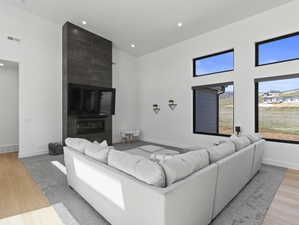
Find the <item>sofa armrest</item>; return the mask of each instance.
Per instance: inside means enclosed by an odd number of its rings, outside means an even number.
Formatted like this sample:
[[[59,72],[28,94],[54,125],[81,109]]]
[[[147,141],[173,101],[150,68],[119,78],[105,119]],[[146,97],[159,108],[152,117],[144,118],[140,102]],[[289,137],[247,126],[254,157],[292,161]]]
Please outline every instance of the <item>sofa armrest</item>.
[[[162,188],[154,187],[137,180],[129,175],[122,172],[103,163],[97,161],[83,154],[69,148],[65,148],[65,162],[67,170],[67,176],[68,184],[84,198],[92,206],[113,225],[164,225],[164,211],[165,196],[163,193]]]
[[[216,185],[217,171],[217,167],[215,163],[211,165],[172,185],[164,189],[163,191],[165,195],[165,225],[197,225],[199,224],[206,225],[210,223],[212,218],[213,205],[214,201]]]

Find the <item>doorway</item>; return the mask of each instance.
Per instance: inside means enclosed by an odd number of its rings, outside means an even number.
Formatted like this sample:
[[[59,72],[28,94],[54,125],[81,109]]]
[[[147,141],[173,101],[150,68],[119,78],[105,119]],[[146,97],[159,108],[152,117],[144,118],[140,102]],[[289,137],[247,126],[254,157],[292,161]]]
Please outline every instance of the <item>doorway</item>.
[[[18,152],[19,148],[19,64],[16,62],[4,60],[0,60],[0,153]]]

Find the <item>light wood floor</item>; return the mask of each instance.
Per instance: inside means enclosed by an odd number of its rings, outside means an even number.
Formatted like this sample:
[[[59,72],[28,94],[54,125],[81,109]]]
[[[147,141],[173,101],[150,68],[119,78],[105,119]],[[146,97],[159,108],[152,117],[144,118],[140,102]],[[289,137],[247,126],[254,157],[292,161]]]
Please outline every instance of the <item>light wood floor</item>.
[[[0,154],[0,218],[3,218],[16,215],[49,206],[48,200],[43,194],[40,189],[35,182],[28,172],[23,164],[17,157],[17,153],[7,153],[3,154]]]
[[[279,189],[273,201],[264,221],[263,225],[299,225],[299,171],[292,170],[288,170],[285,176],[284,180]]]
[[[0,225],[64,225],[57,214],[55,210],[51,207],[47,207],[47,208],[40,209],[29,212],[15,216],[6,218],[4,219],[0,219]]]
[[[59,220],[56,219],[57,216],[49,204],[46,198],[30,175],[21,161],[17,159],[17,153],[10,153],[6,154],[0,154],[0,218],[4,218],[21,214],[25,212],[30,212],[27,214],[1,220],[0,221],[0,225],[33,225],[37,224],[46,225],[61,225]],[[263,225],[299,225],[299,171],[292,170],[288,170],[282,183],[273,201],[264,221]],[[33,211],[37,209],[43,209],[41,210]],[[42,222],[45,218],[46,222]]]

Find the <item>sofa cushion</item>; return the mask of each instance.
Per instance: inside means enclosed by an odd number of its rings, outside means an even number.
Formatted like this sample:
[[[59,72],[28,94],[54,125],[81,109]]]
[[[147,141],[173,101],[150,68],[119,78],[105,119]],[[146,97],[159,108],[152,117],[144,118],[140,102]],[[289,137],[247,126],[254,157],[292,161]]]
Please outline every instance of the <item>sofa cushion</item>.
[[[251,144],[250,140],[245,136],[242,136],[238,137],[234,135],[233,134],[230,138],[230,139],[235,145],[235,150],[238,151],[246,147]]]
[[[258,142],[258,141],[262,139],[262,137],[260,133],[254,133],[245,135],[250,141],[252,143]]]
[[[165,159],[160,161],[160,164],[163,168],[165,172],[166,176],[166,182],[168,186],[182,179],[203,168],[209,165],[209,159],[208,152],[205,150],[201,150],[199,151],[192,151],[187,153],[171,156],[166,157]]]
[[[188,152],[191,151],[203,150],[207,148],[206,146],[188,146],[190,147],[186,147],[185,146],[184,151]]]
[[[151,160],[158,161],[163,160],[167,158],[169,157],[167,156],[171,156],[179,154],[179,152],[177,151],[172,150],[168,149],[164,149],[160,150],[151,154],[150,157]]]
[[[106,140],[105,140],[100,143],[96,141],[92,142],[99,145],[103,147],[108,147],[108,144]]]
[[[219,145],[211,147],[208,149],[210,161],[211,163],[215,163],[215,162],[228,156],[234,153],[235,151],[235,146],[233,142],[229,141],[224,143],[223,143]]]
[[[138,148],[133,148],[135,149],[126,150],[126,152],[134,155],[138,155],[149,159],[152,153],[148,152]]]
[[[142,146],[138,147],[138,148],[148,152],[156,152],[160,150],[164,149],[164,147],[153,145],[144,145],[146,146]]]
[[[71,148],[76,150],[82,153],[84,153],[85,147],[87,144],[91,143],[91,142],[85,139],[79,138],[66,138],[65,143],[68,147],[72,147]]]
[[[148,184],[160,187],[165,187],[165,174],[161,166],[157,163],[145,158],[141,156],[131,154],[124,151],[110,150],[108,154],[108,165],[109,165],[122,171]]]
[[[93,143],[87,143],[85,146],[85,148],[84,153],[88,156],[93,158],[101,162],[106,163],[107,163],[108,157],[108,153],[110,149],[109,147],[104,145]]]

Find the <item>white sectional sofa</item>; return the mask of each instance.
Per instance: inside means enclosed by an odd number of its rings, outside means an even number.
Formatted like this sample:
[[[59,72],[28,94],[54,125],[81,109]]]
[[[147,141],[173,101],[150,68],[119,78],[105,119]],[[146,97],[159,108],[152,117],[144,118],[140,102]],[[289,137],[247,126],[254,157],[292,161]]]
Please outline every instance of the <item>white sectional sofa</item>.
[[[217,161],[166,187],[159,187],[147,184],[137,179],[130,175],[86,155],[81,152],[70,147],[65,147],[65,163],[67,170],[67,178],[69,186],[75,190],[94,208],[113,225],[208,225],[221,211],[240,191],[258,171],[261,167],[265,140],[260,140],[224,158]]]

